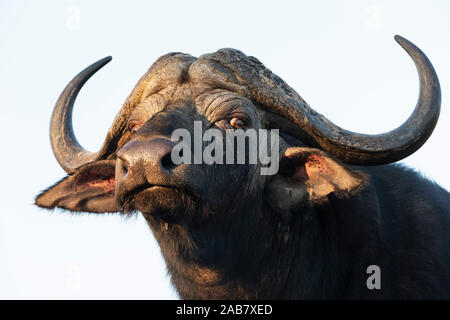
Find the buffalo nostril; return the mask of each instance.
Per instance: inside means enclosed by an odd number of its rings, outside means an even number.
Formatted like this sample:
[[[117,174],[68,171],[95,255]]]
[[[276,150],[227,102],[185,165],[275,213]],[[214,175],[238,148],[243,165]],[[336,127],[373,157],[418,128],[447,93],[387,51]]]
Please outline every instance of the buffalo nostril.
[[[166,170],[169,171],[173,170],[176,166],[177,168],[177,164],[175,164],[172,160],[171,156],[171,152],[170,152],[166,154],[166,155],[162,157],[160,162],[161,168]]]

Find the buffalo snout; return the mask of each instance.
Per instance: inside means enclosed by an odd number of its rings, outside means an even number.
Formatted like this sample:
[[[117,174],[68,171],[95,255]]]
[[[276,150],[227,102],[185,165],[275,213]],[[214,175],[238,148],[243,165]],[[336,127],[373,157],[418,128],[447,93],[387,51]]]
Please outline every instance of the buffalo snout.
[[[173,171],[178,165],[174,164],[171,159],[171,152],[176,143],[164,138],[155,138],[148,140],[138,140],[132,141],[127,144],[117,153],[116,168],[116,186],[117,184],[116,196],[121,200],[130,195],[154,186],[171,186],[173,179]]]

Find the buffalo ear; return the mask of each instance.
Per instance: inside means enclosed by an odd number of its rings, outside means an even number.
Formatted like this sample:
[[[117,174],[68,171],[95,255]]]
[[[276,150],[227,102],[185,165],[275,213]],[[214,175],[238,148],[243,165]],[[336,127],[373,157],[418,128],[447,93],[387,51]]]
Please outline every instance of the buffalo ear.
[[[280,161],[279,171],[268,184],[267,190],[270,203],[280,210],[285,211],[309,201],[318,203],[325,200],[330,193],[334,193],[337,197],[344,197],[359,189],[366,182],[366,176],[361,172],[351,169],[320,150],[311,148],[292,147],[287,149]]]
[[[57,208],[61,208],[74,211],[100,213],[121,211],[116,204],[114,196],[115,190],[115,160],[103,160],[87,164],[81,167],[74,173],[68,176],[46,190],[36,197],[35,203],[37,206],[49,209]]]

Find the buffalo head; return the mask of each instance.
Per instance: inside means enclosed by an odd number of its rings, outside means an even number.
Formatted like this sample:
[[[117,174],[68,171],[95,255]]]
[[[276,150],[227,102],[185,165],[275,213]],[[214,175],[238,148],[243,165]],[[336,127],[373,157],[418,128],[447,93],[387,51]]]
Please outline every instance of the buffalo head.
[[[206,265],[208,270],[197,266],[185,269],[193,276],[203,275],[199,281],[215,281],[228,259],[236,264],[257,261],[268,248],[264,245],[259,246],[259,252],[246,250],[245,245],[255,240],[270,246],[265,237],[276,221],[289,219],[293,208],[302,208],[305,204],[319,202],[333,192],[338,197],[345,197],[363,188],[367,177],[352,165],[376,165],[392,163],[406,157],[420,148],[430,135],[438,119],[440,107],[440,87],[435,71],[427,58],[414,44],[397,35],[396,40],[412,58],[418,70],[420,81],[420,93],[416,107],[407,121],[395,130],[380,135],[369,135],[350,132],[335,125],[314,110],[290,87],[255,58],[233,49],[224,49],[197,58],[183,53],[172,53],[159,58],[139,81],[116,117],[100,150],[95,153],[88,152],[77,142],[72,129],[71,115],[76,96],[85,82],[112,58],[105,58],[91,65],[75,77],[64,90],[56,104],[51,120],[50,137],[55,157],[68,176],[39,195],[36,200],[37,206],[88,212],[143,212],[160,244],[173,277],[179,276],[178,266],[180,257]],[[279,149],[280,158],[278,174],[270,176],[259,175],[260,164],[233,164],[175,163],[170,155],[177,142],[170,139],[175,129],[184,128],[194,135],[194,122],[200,122],[204,128],[214,128],[224,133],[226,129],[278,129],[280,134]],[[204,245],[214,249],[202,251]]]

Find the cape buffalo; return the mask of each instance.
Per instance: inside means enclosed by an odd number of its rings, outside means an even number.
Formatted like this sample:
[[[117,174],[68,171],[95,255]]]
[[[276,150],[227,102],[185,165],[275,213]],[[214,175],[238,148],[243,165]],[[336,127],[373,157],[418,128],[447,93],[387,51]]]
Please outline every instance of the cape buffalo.
[[[36,197],[36,205],[49,209],[58,208],[79,212],[142,212],[159,244],[173,283],[182,299],[241,299],[268,298],[307,299],[450,298],[450,196],[447,191],[409,168],[393,163],[405,158],[420,148],[432,133],[440,112],[440,85],[432,65],[423,52],[406,39],[396,35],[396,40],[406,51],[415,63],[420,78],[420,95],[413,113],[399,128],[383,134],[370,135],[351,132],[337,126],[315,111],[290,87],[255,58],[233,49],[224,49],[197,57],[181,53],[171,53],[159,58],[141,78],[116,117],[98,153],[87,152],[77,141],[72,130],[72,110],[77,94],[85,82],[112,58],[107,57],[86,68],[69,83],[57,101],[51,120],[50,137],[55,158],[68,175]],[[279,171],[273,175],[260,175],[261,164],[175,163],[171,155],[176,142],[171,139],[171,134],[180,127],[193,134],[195,121],[224,133],[228,129],[256,129],[279,130]]]

